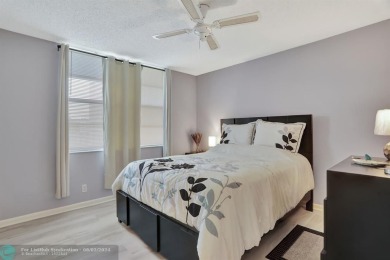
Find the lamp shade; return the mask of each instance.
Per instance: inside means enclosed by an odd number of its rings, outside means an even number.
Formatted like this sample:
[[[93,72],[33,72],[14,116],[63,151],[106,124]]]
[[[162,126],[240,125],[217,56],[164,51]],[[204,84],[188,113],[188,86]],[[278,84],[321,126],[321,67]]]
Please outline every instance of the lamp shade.
[[[216,146],[216,137],[214,136],[209,136],[208,140],[209,144],[209,147],[213,147]]]
[[[376,116],[375,127],[374,134],[377,135],[390,135],[390,109],[386,109],[382,110],[378,110]]]

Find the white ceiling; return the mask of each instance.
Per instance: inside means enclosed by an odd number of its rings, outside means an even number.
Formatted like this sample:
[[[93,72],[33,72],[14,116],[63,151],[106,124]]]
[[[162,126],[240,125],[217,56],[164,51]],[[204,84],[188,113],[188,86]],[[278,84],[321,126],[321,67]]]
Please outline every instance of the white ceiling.
[[[390,0],[214,0],[205,20],[211,22],[217,19],[258,11],[261,13],[261,21],[253,24],[239,25],[219,30],[214,29],[214,33],[220,45],[220,49],[211,52],[205,42],[200,45],[195,35],[181,35],[176,37],[160,40],[153,39],[151,35],[184,28],[192,28],[194,24],[178,0],[16,0],[0,0],[0,28],[25,34],[52,41],[68,43],[75,48],[107,54],[158,67],[171,69],[194,75],[198,75],[313,42],[390,18]]]

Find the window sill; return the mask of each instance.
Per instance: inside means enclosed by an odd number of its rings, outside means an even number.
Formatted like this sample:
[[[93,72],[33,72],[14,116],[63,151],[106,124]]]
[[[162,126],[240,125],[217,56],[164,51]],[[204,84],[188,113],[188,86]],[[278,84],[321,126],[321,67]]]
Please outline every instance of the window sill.
[[[163,145],[144,145],[146,146],[141,146],[141,149],[146,148],[157,148],[161,147],[162,149]]]
[[[69,151],[70,154],[87,153],[98,152],[103,152],[103,149],[98,149],[96,150],[87,150],[73,151]]]
[[[69,151],[69,154],[73,154],[86,153],[101,152],[105,151],[102,149],[99,149],[95,150],[87,150],[73,151]],[[142,149],[147,148],[163,148],[163,145],[147,145],[139,147]]]

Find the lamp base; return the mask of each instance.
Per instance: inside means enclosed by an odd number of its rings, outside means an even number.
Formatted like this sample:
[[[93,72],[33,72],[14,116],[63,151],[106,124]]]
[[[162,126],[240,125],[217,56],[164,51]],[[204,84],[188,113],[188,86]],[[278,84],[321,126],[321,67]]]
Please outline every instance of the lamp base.
[[[390,161],[390,142],[388,143],[384,146],[383,152],[384,150],[384,155],[387,159],[388,160]]]

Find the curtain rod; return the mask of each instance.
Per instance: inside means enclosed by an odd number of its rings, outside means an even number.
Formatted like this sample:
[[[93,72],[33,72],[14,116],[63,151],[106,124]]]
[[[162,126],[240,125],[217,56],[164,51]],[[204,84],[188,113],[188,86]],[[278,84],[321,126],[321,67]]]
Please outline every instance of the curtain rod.
[[[108,57],[106,56],[94,53],[81,50],[72,48],[69,48],[70,50],[75,51],[82,53],[83,53],[96,56],[107,59]],[[159,70],[162,71],[165,71],[165,69],[162,69],[149,66],[140,64],[143,67]],[[124,60],[116,59],[114,60],[121,62],[125,62]],[[57,48],[58,52],[61,47],[61,45],[57,45]],[[128,63],[134,65],[136,64],[132,62],[131,62]]]

